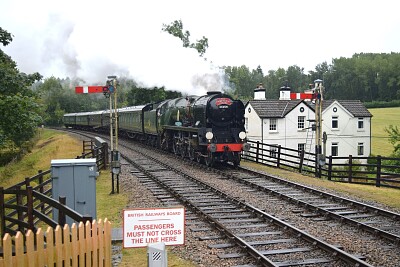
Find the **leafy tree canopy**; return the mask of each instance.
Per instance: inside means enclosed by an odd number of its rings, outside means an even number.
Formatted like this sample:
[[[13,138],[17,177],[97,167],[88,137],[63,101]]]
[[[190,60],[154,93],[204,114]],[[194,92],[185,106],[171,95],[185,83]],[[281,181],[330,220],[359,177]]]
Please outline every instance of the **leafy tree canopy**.
[[[201,58],[205,53],[208,47],[208,38],[207,38],[203,36],[202,39],[198,40],[194,43],[190,43],[190,32],[186,30],[185,32],[183,29],[183,24],[181,20],[176,20],[174,21],[168,25],[167,24],[163,24],[162,30],[182,40],[183,46],[183,47],[188,48],[194,48],[199,54]]]
[[[37,125],[41,122],[41,118],[38,114],[39,106],[36,102],[37,98],[32,90],[30,90],[30,86],[36,81],[40,80],[43,77],[38,73],[30,74],[26,74],[19,71],[15,62],[6,54],[0,48],[0,149],[10,145],[14,149],[14,146],[19,147],[34,136]],[[5,46],[9,44],[12,40],[12,35],[0,27],[0,42]]]

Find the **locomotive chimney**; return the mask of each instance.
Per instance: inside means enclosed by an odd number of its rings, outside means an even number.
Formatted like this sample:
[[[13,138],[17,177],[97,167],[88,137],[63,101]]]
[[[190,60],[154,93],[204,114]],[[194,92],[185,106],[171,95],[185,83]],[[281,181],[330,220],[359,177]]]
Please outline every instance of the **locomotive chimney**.
[[[285,85],[280,88],[280,96],[279,100],[290,100],[290,96],[291,88],[289,86]]]
[[[263,86],[261,82],[257,87],[258,88],[254,89],[254,100],[264,100],[266,99],[265,96],[266,89]]]
[[[222,92],[220,91],[209,91],[208,90],[207,95],[219,94]]]

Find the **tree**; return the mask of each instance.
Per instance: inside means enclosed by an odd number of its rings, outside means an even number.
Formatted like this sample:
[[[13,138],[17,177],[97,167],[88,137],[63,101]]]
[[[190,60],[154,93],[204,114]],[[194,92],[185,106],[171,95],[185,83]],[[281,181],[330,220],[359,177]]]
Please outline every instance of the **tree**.
[[[0,48],[0,148],[8,147],[13,148],[16,146],[20,147],[34,136],[37,126],[41,122],[41,118],[38,114],[40,106],[36,103],[37,99],[30,87],[34,82],[39,80],[43,77],[38,73],[28,75],[19,71],[15,62],[6,54]],[[0,27],[0,40],[4,47],[12,42],[12,35]]]
[[[163,26],[162,30],[182,40],[183,46],[183,47],[188,48],[194,48],[199,54],[201,58],[205,53],[208,47],[208,38],[207,38],[203,36],[201,40],[196,40],[196,43],[191,43],[190,40],[190,32],[186,30],[185,32],[183,29],[183,24],[181,20],[176,20],[169,24],[170,25],[163,24]]]
[[[400,131],[398,128],[398,126],[389,125],[389,128],[385,128],[385,130],[389,135],[389,142],[393,145],[394,149],[393,154],[396,155],[398,156],[396,157],[400,157]]]

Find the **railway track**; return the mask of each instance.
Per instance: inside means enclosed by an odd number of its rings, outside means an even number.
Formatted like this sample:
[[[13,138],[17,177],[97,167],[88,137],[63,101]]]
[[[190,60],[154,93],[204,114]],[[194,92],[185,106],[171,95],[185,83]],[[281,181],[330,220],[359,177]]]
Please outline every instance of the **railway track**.
[[[231,169],[217,170],[219,174],[257,190],[257,194],[267,193],[286,200],[303,208],[297,211],[302,217],[314,218],[314,220],[334,220],[354,226],[358,229],[364,230],[376,236],[387,240],[399,246],[400,246],[400,214],[346,198],[335,195],[303,185],[246,168],[241,168],[236,171]]]
[[[208,246],[217,249],[222,249],[226,251],[217,256],[224,259],[246,257],[251,257],[254,264],[245,266],[295,266],[309,264],[317,266],[350,266],[371,266],[358,257],[345,252],[339,248],[322,241],[255,207],[232,197],[194,177],[189,175],[174,167],[142,153],[142,159],[136,159],[124,158],[137,169],[136,173],[147,183],[157,183],[161,188],[152,185],[152,191],[161,199],[172,201],[172,205],[177,205],[177,201],[193,212],[188,214],[187,219],[191,220],[204,219],[208,226],[204,228],[194,228],[194,231],[207,231],[211,229],[215,230],[220,234],[201,237],[203,239],[210,239],[221,240],[221,242]]]

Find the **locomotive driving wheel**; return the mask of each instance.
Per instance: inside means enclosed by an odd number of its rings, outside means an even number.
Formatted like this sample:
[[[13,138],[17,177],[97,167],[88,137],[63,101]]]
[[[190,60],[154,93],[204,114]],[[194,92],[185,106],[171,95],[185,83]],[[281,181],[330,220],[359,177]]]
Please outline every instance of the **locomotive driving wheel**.
[[[238,167],[240,164],[241,156],[239,152],[235,152],[233,155],[233,161],[234,167]]]
[[[196,156],[195,157],[195,152],[193,147],[189,141],[188,148],[188,156],[190,159],[190,160],[194,161]]]
[[[195,159],[197,162],[198,163],[202,163],[202,157],[200,153],[201,152],[197,152],[196,154],[195,152]]]
[[[181,143],[180,146],[180,153],[182,158],[185,158],[187,153],[187,146],[183,143]]]
[[[207,157],[205,157],[205,160],[206,166],[211,167],[214,165],[215,159],[213,153],[209,152],[208,153]]]
[[[180,154],[179,153],[179,147],[177,143],[177,139],[175,137],[172,143],[172,152],[176,155]]]

